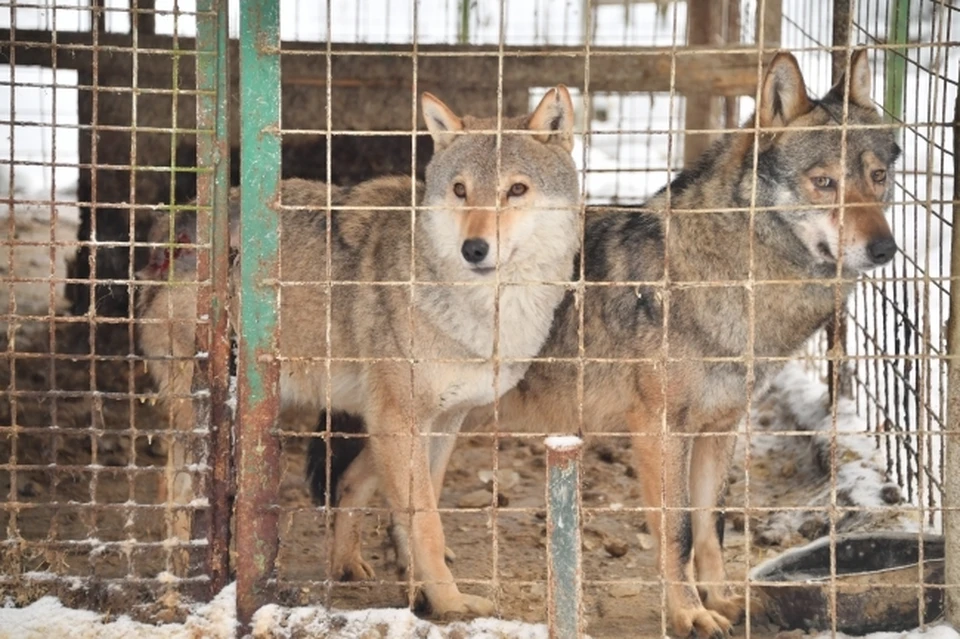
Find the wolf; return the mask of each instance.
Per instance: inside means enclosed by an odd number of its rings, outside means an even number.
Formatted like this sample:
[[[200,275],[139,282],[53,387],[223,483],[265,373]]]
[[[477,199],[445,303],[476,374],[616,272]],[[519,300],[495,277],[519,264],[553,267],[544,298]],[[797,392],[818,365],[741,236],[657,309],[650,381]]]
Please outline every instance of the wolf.
[[[790,53],[780,52],[772,59],[762,81],[756,111],[739,130],[720,137],[693,168],[684,171],[640,208],[586,208],[580,286],[561,302],[545,346],[522,380],[499,400],[496,424],[492,406],[473,408],[462,426],[465,430],[494,427],[500,432],[630,433],[649,528],[658,545],[658,565],[665,583],[668,622],[678,636],[721,637],[742,619],[745,601],[729,591],[723,559],[721,503],[738,425],[750,403],[791,356],[838,312],[860,274],[890,262],[898,248],[884,215],[893,193],[893,169],[901,150],[871,100],[871,73],[865,50],[852,53],[848,74],[819,99],[809,97],[798,63]],[[341,456],[340,494],[352,489],[342,484],[363,473],[363,452],[351,464]],[[403,532],[394,539],[405,545]]]
[[[421,185],[404,176],[378,178],[337,192],[332,212],[327,210],[327,185],[296,180],[281,182],[281,202],[292,208],[281,215],[279,338],[281,404],[315,410],[344,410],[362,417],[371,437],[360,456],[372,473],[351,483],[352,492],[339,497],[342,509],[367,502],[370,491],[382,490],[396,519],[409,534],[414,576],[434,613],[492,614],[492,601],[460,592],[444,559],[444,540],[430,467],[445,468],[454,438],[432,444],[431,432],[455,432],[470,409],[490,402],[517,383],[545,341],[572,274],[573,257],[579,249],[580,189],[578,172],[572,157],[574,110],[568,89],[561,85],[550,89],[530,115],[508,118],[461,117],[428,92],[420,98],[424,119],[435,148]],[[160,325],[168,335],[140,341],[143,352],[193,356],[193,327],[181,334]],[[357,553],[333,556],[334,574],[369,575],[370,568]],[[234,333],[242,332],[237,312],[238,269],[233,268],[229,319]],[[155,295],[142,315],[163,314],[172,305]],[[162,393],[171,386],[162,380],[188,375],[169,367],[157,373]],[[354,515],[348,510],[338,513],[337,531],[352,530],[340,520]],[[179,295],[178,287],[172,286],[166,295]]]

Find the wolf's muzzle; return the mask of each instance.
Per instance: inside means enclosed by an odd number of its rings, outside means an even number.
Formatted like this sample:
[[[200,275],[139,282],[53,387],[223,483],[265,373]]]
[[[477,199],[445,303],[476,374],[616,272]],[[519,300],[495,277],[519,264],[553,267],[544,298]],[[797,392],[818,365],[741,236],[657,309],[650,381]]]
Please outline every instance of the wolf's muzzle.
[[[898,249],[896,242],[892,237],[886,237],[870,242],[867,247],[867,251],[870,258],[874,264],[879,265],[885,264],[893,258]]]
[[[477,264],[481,262],[487,257],[489,250],[489,245],[487,241],[481,238],[471,238],[464,241],[461,250],[462,255],[467,262],[473,264]]]

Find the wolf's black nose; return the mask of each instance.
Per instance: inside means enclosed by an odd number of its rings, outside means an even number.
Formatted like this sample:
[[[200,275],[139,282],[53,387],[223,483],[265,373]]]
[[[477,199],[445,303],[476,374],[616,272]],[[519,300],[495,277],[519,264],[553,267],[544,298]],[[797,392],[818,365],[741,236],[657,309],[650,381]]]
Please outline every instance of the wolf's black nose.
[[[897,250],[897,244],[893,238],[887,237],[869,243],[867,248],[870,257],[875,264],[884,264],[890,261],[894,256]]]
[[[489,244],[484,239],[478,238],[470,238],[463,242],[461,252],[465,260],[470,263],[474,264],[482,262],[488,254],[489,248]]]

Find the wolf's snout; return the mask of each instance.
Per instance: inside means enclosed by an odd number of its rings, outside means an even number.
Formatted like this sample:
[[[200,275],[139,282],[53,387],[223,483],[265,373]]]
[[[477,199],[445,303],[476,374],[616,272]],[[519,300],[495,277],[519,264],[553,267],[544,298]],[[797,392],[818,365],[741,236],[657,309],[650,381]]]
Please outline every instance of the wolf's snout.
[[[489,245],[487,241],[481,238],[471,238],[464,241],[461,250],[462,255],[467,262],[473,264],[477,264],[481,262],[487,257],[489,250]]]
[[[895,240],[891,237],[886,237],[870,242],[867,247],[868,253],[871,259],[875,264],[880,265],[885,264],[893,258],[898,248]]]

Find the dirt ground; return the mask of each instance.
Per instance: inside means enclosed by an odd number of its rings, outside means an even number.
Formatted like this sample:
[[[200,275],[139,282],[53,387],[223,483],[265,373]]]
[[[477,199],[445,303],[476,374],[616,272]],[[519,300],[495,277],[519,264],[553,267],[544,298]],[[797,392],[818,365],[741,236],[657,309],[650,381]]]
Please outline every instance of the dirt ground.
[[[164,578],[172,569],[171,552],[164,544],[170,513],[158,500],[164,462],[165,414],[148,399],[150,384],[142,363],[126,357],[89,362],[89,326],[77,323],[20,327],[9,366],[0,366],[0,384],[15,391],[0,406],[0,421],[18,426],[0,430],[0,493],[5,501],[0,519],[6,538],[0,558],[5,575],[28,573],[26,580],[4,580],[0,593],[22,605],[44,594],[57,594],[66,602],[156,620],[176,618],[181,594],[199,593],[199,585]],[[452,569],[464,590],[492,596],[504,618],[542,623],[545,613],[544,448],[540,437],[500,438],[496,456],[503,486],[500,506],[494,509],[479,472],[494,468],[494,448],[490,436],[464,436],[455,451],[441,503],[448,546],[457,554]],[[652,542],[644,527],[634,466],[627,438],[589,439],[583,461],[583,569],[587,631],[594,637],[660,637],[662,601]],[[304,480],[306,444],[312,416],[286,414],[283,423],[292,435],[283,438],[280,553],[276,564],[281,604],[294,605],[317,603],[340,609],[405,606],[408,592],[396,579],[394,558],[387,542],[385,512],[370,512],[364,524],[364,551],[382,583],[344,584],[326,581],[326,530],[330,524],[322,509],[312,507]],[[830,475],[817,468],[815,436],[777,440],[775,428],[804,429],[777,398],[776,392],[754,412],[759,429],[771,431],[752,444],[750,498],[752,506],[812,506]],[[732,477],[725,545],[731,580],[742,581],[751,566],[822,533],[822,512],[795,519],[786,532],[774,525],[775,513],[752,514],[749,550],[744,532],[742,467],[745,445],[741,447]],[[98,353],[130,353],[130,333],[124,326],[103,332],[94,342]],[[900,526],[889,515],[855,523],[850,529]],[[202,547],[191,549],[192,577],[202,576]],[[777,631],[756,620],[750,636],[769,636]],[[50,356],[50,335],[54,335],[56,355]]]

